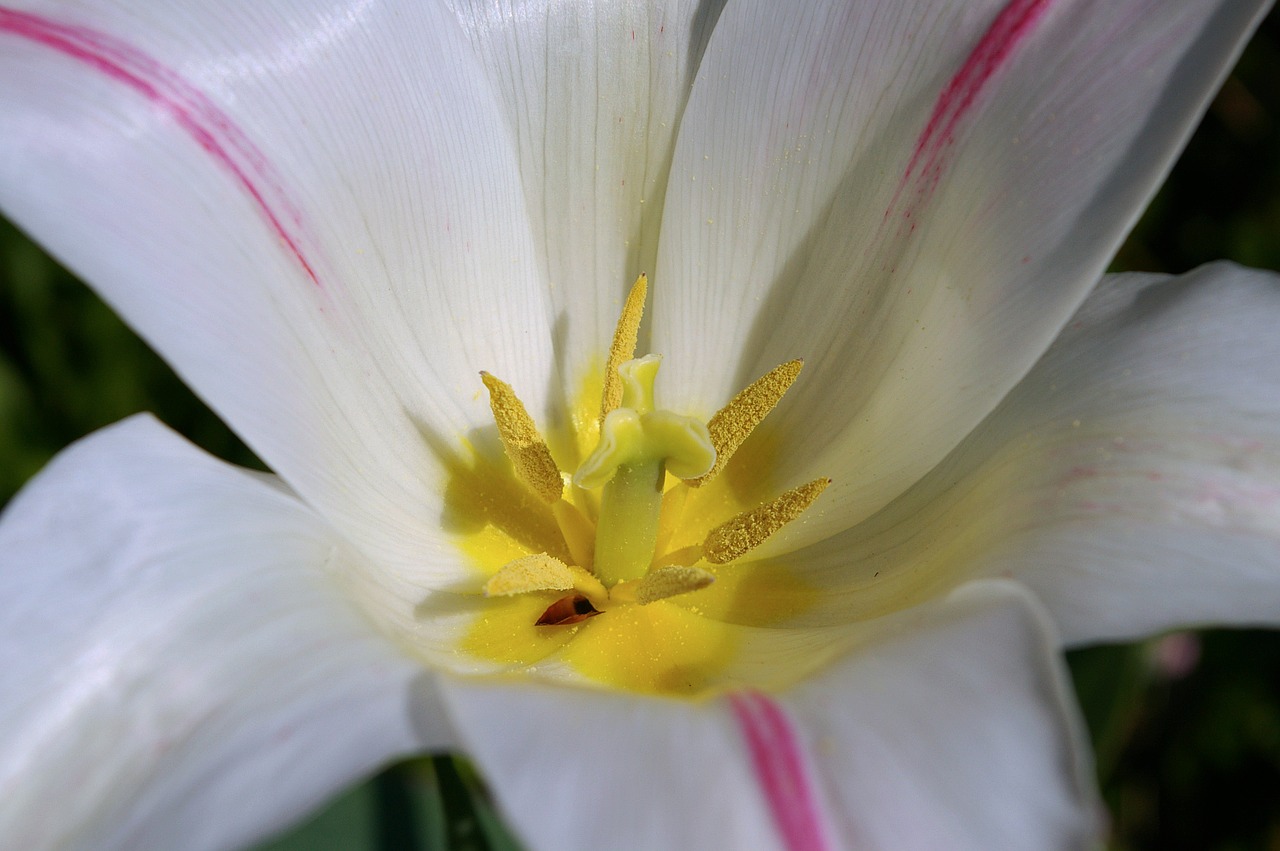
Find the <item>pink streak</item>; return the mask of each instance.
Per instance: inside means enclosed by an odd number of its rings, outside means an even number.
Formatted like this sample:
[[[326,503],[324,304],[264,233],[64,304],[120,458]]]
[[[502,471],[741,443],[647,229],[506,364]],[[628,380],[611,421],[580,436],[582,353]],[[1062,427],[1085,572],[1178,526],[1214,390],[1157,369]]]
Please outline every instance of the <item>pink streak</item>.
[[[88,28],[71,25],[26,12],[0,7],[0,33],[6,32],[54,50],[85,65],[126,86],[169,115],[224,169],[245,189],[280,240],[313,283],[320,286],[318,276],[286,222],[301,229],[301,215],[285,197],[280,181],[272,175],[267,159],[227,114],[176,72],[136,48],[109,35]]]
[[[1051,0],[1010,0],[991,25],[941,94],[920,137],[892,202],[885,214],[886,218],[893,214],[900,196],[914,183],[917,204],[925,201],[940,182],[946,162],[946,154],[955,143],[956,133],[962,121],[972,113],[973,106],[999,70],[1005,65],[1017,47],[1026,41],[1051,5]],[[901,215],[908,220],[914,212],[910,203]]]
[[[769,697],[758,692],[739,692],[729,696],[730,705],[746,740],[755,771],[774,820],[788,851],[826,851],[832,847],[827,838],[820,807],[802,746],[789,719],[781,707]]]

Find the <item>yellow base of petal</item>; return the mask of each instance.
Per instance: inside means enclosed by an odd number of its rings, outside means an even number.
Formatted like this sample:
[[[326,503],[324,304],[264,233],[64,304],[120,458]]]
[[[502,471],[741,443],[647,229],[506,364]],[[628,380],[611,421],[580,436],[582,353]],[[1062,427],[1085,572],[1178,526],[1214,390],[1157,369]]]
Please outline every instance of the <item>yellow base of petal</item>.
[[[783,565],[774,561],[716,566],[698,562],[717,576],[714,584],[693,593],[641,605],[613,605],[598,616],[571,625],[538,626],[534,623],[562,593],[551,591],[488,599],[462,638],[458,650],[477,659],[537,677],[543,664],[563,674],[564,667],[605,687],[648,693],[691,696],[724,685],[724,673],[737,661],[742,625],[768,626],[804,612],[819,595]],[[549,507],[525,488],[510,465],[498,458],[457,465],[456,476],[446,487],[450,511],[467,522],[459,524],[458,545],[477,575],[476,589],[511,561],[539,552],[552,552],[555,523]],[[722,474],[695,490],[668,475],[659,538],[664,552],[699,546],[712,528],[776,495],[777,488],[768,473],[773,467],[773,443],[764,432],[745,444]],[[591,370],[575,395],[565,431],[547,435],[547,442],[561,467],[571,469],[598,440],[599,370]],[[600,507],[592,493],[573,486],[563,494],[592,523]],[[480,469],[485,480],[483,497],[475,495]]]

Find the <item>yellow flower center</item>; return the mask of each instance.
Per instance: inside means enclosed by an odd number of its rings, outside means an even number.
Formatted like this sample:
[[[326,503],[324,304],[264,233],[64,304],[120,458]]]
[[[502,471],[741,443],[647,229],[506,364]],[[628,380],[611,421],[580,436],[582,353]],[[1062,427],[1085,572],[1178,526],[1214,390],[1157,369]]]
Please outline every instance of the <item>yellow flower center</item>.
[[[779,561],[743,558],[811,505],[829,482],[822,478],[768,499],[769,442],[747,439],[799,375],[800,361],[780,365],[745,389],[707,422],[656,407],[653,384],[661,360],[655,355],[633,358],[648,283],[642,274],[628,297],[602,374],[587,379],[572,408],[570,433],[554,454],[511,386],[482,372],[509,470],[495,463],[480,473],[478,461],[450,489],[465,488],[460,546],[481,577],[476,583],[486,598],[462,643],[462,650],[484,660],[535,674],[562,675],[566,668],[605,685],[647,692],[689,693],[720,685],[737,658],[743,625],[768,625],[801,611],[815,595]]]

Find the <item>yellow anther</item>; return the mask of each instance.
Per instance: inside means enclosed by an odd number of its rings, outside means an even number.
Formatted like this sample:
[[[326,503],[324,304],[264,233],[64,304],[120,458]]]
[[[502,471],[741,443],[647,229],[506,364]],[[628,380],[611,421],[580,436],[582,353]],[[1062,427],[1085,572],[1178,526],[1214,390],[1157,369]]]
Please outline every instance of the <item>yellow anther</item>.
[[[518,476],[546,502],[553,503],[561,498],[563,481],[559,470],[527,410],[509,385],[487,372],[481,372],[481,377],[490,394],[490,406],[505,450]]]
[[[557,590],[561,591],[573,588],[574,576],[569,566],[546,553],[528,555],[514,560],[505,565],[485,583],[483,590],[487,596],[506,596],[537,591]]]
[[[640,579],[620,583],[611,590],[611,603],[618,604],[636,603],[640,605],[645,605],[675,596],[699,590],[708,586],[714,582],[715,576],[704,569],[686,566],[670,566],[652,570]]]
[[[603,585],[593,576],[580,568],[568,565],[556,558],[545,553],[520,557],[506,564],[486,582],[483,589],[486,596],[508,596],[539,591],[560,591],[577,590],[588,596],[598,600],[606,599],[608,595]]]
[[[744,555],[759,546],[767,539],[806,510],[830,483],[830,479],[820,478],[785,493],[768,503],[753,510],[742,513],[712,530],[704,542],[703,549],[705,559],[712,564],[725,564]]]
[[[714,575],[703,569],[695,567],[672,566],[652,571],[638,581],[636,592],[637,601],[641,606],[674,596],[699,590],[708,586],[714,582]]]
[[[633,285],[627,297],[613,337],[605,371],[600,416],[601,424],[609,412],[619,407],[622,401],[623,385],[617,369],[624,363],[634,358],[647,292],[647,276],[642,272]]]
[[[706,423],[717,455],[715,463],[709,472],[687,483],[696,488],[714,478],[762,420],[773,409],[800,374],[803,362],[798,359],[780,365],[758,379],[739,393]]]

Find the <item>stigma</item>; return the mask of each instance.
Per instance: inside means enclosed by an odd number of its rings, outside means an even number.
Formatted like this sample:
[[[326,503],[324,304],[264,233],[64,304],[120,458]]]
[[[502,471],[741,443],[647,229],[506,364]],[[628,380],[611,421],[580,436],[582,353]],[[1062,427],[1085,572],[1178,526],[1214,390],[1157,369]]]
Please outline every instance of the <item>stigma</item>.
[[[658,407],[654,387],[662,358],[653,354],[637,357],[635,351],[647,293],[647,277],[641,274],[628,295],[611,343],[603,377],[596,445],[573,471],[561,471],[528,411],[511,386],[485,371],[481,375],[503,448],[519,481],[548,505],[564,544],[557,555],[534,551],[505,562],[482,586],[488,597],[544,595],[551,601],[534,622],[538,628],[570,628],[623,607],[641,607],[704,590],[718,578],[713,569],[742,559],[807,510],[830,482],[826,477],[802,484],[764,503],[719,520],[693,543],[676,528],[691,523],[682,510],[691,492],[713,481],[800,375],[801,360],[784,363],[754,381],[707,421]],[[705,518],[693,518],[693,525],[706,525]]]

